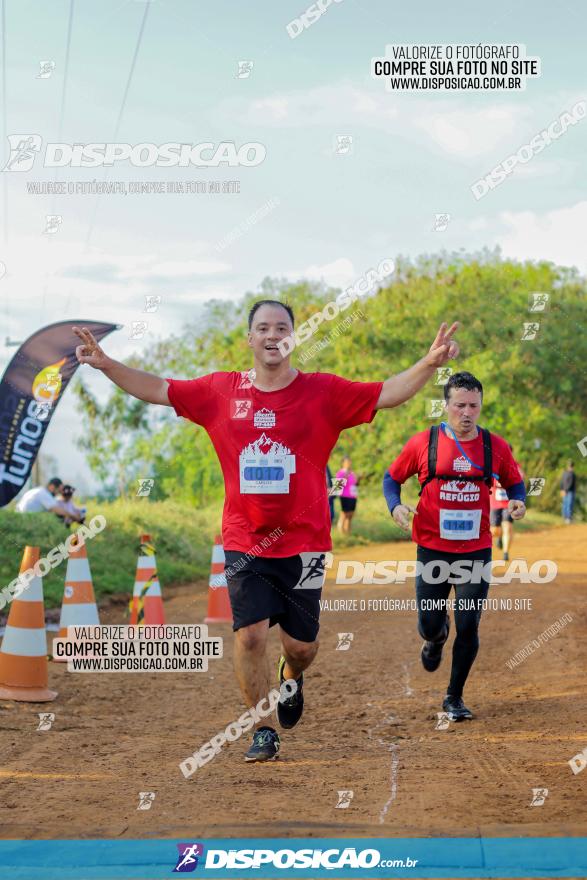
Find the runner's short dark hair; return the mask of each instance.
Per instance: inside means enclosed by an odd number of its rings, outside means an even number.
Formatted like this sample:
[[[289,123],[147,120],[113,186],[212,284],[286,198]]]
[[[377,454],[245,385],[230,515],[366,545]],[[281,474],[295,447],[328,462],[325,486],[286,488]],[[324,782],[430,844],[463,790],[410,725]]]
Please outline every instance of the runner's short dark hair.
[[[450,392],[452,388],[462,388],[470,391],[478,389],[483,397],[483,387],[480,381],[469,372],[463,371],[451,375],[448,381],[444,386],[444,395],[445,401],[448,401],[450,396]]]
[[[248,328],[251,330],[255,314],[260,307],[267,305],[281,307],[286,310],[291,320],[292,328],[294,325],[294,314],[292,309],[289,304],[274,300],[265,299],[254,303],[249,313],[248,320]]]
[[[55,477],[49,480],[47,485],[61,486],[62,485],[62,481],[59,477]]]

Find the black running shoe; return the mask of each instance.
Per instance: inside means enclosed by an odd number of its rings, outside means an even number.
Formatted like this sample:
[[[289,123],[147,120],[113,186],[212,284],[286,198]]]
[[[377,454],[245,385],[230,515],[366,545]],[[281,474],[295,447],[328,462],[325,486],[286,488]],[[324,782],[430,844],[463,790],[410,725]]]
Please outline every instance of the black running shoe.
[[[509,554],[508,552],[504,552],[503,555],[503,560],[505,561],[509,561]]]
[[[304,706],[303,685],[303,673],[296,681],[297,689],[291,696],[287,697],[282,696],[277,704],[276,712],[278,720],[282,728],[287,729],[293,728],[302,716]],[[278,668],[278,674],[280,687],[283,695],[284,671],[286,659],[282,656],[279,661]]]
[[[502,549],[503,545],[502,538],[501,536],[497,538],[497,547],[498,549]]]
[[[447,614],[446,621],[446,634],[442,641],[436,642],[426,641],[422,647],[421,654],[421,661],[423,666],[426,671],[432,672],[438,669],[441,661],[443,648],[448,638],[450,627],[450,620]]]
[[[245,762],[260,762],[278,759],[280,746],[280,738],[277,732],[271,727],[261,727],[254,732],[252,744],[245,756]]]
[[[465,720],[473,719],[473,714],[464,704],[462,698],[449,695],[447,695],[443,702],[443,709],[447,714],[450,720],[457,722]]]

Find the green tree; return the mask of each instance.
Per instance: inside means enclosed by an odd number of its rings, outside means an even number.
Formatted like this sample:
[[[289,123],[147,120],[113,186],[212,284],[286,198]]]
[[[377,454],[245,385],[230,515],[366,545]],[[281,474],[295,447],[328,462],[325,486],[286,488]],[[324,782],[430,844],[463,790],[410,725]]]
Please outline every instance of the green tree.
[[[305,371],[334,372],[352,380],[379,380],[405,369],[426,352],[441,321],[459,319],[461,354],[453,369],[472,371],[484,384],[484,406],[481,423],[511,442],[527,476],[544,476],[547,480],[543,494],[531,501],[538,507],[558,509],[558,474],[566,458],[577,457],[577,442],[586,434],[587,398],[583,366],[587,361],[587,339],[580,329],[587,324],[585,282],[576,271],[545,262],[503,260],[498,251],[485,250],[475,254],[427,254],[414,261],[399,257],[389,283],[362,298],[333,320],[321,324],[311,340],[293,351],[292,363]],[[85,429],[82,446],[88,453],[90,465],[101,479],[113,478],[121,494],[137,474],[155,476],[157,497],[171,497],[202,505],[223,495],[223,481],[214,451],[204,431],[160,409],[147,417],[144,405],[114,389],[106,405],[99,407],[87,388],[78,393]],[[187,326],[182,334],[161,342],[134,364],[163,376],[190,378],[217,370],[247,370],[253,362],[246,338],[247,316],[252,303],[264,297],[290,303],[295,311],[297,328],[339,293],[321,284],[265,278],[258,292],[245,294],[239,303],[215,300],[207,305],[203,321]],[[412,434],[432,424],[426,413],[429,399],[443,397],[443,387],[432,382],[420,393],[396,410],[381,413],[371,424],[343,432],[331,459],[335,469],[345,453],[352,457],[354,469],[367,475],[364,485],[378,487],[384,470]],[[529,312],[533,292],[549,293],[549,309],[539,313]],[[535,339],[522,341],[523,325],[535,320],[540,326]],[[327,345],[308,361],[303,357],[319,339]],[[342,321],[352,315],[350,326],[341,331]]]

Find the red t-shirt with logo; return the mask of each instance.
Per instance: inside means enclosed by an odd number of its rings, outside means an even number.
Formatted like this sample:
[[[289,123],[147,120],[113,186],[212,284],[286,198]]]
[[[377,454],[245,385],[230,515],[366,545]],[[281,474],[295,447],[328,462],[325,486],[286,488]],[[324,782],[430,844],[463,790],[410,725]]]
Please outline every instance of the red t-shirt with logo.
[[[499,481],[494,479],[493,482],[492,491],[490,497],[490,510],[502,509],[507,509],[509,502],[506,491]],[[520,475],[519,483],[524,480],[524,474],[518,463],[518,467]]]
[[[224,550],[251,551],[262,557],[288,557],[302,552],[331,549],[330,519],[325,474],[326,464],[342,430],[373,420],[383,383],[350,381],[329,373],[305,373],[299,370],[293,381],[285,388],[273,391],[262,391],[254,387],[247,372],[217,372],[192,380],[167,379],[169,399],[177,414],[206,428],[218,456],[225,480],[225,498],[222,530]],[[270,537],[278,528],[285,534]]]
[[[490,490],[486,483],[478,480],[470,481],[469,476],[482,476],[484,459],[482,434],[471,440],[459,442],[466,456],[462,455],[453,439],[439,428],[436,473],[450,476],[449,480],[432,479],[423,490],[413,519],[412,538],[419,546],[451,553],[462,553],[492,547],[489,517],[490,505]],[[402,451],[389,468],[390,476],[402,484],[412,475],[417,474],[421,485],[428,476],[428,455],[429,429],[415,435],[407,442]],[[507,488],[521,481],[520,472],[506,441],[492,432],[492,471],[498,475],[502,487]],[[470,463],[478,464],[480,468],[472,467]]]

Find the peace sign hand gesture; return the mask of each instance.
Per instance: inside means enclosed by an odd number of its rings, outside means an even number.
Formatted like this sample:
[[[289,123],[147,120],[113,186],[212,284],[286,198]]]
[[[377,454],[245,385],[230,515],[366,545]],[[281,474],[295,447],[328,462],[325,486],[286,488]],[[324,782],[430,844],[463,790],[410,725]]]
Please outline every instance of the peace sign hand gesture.
[[[83,344],[76,347],[76,356],[80,364],[88,364],[96,369],[104,369],[108,364],[110,360],[102,349],[93,335],[87,328],[81,328],[74,326],[71,330],[82,340]]]
[[[459,347],[457,342],[452,338],[459,326],[459,322],[454,322],[451,327],[447,330],[448,324],[444,321],[440,326],[437,335],[428,352],[425,359],[428,365],[434,367],[438,367],[442,366],[450,359],[456,358],[459,353]]]

